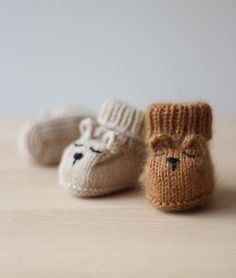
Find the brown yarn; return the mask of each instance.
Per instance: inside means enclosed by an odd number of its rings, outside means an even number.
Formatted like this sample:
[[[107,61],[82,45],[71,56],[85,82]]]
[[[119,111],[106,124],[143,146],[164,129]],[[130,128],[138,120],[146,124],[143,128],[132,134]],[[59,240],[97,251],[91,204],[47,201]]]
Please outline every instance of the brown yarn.
[[[210,155],[208,148],[208,141],[212,136],[212,111],[210,106],[205,103],[185,103],[181,104],[154,104],[150,106],[146,114],[146,138],[149,148],[145,171],[145,182],[146,196],[155,207],[161,208],[167,210],[184,210],[205,204],[208,200],[212,193],[214,185],[214,181],[213,168]]]

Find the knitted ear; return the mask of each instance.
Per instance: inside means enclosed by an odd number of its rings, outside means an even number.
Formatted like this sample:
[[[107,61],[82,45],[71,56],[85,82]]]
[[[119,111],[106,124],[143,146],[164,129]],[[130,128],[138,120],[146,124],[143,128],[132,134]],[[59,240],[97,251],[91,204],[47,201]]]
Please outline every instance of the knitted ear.
[[[107,149],[111,149],[113,144],[115,140],[115,135],[114,131],[110,130],[111,131],[108,131],[103,135],[102,140]]]
[[[194,158],[196,157],[203,156],[205,155],[206,145],[206,140],[200,135],[187,135],[184,140],[182,144],[183,154],[188,155],[186,156]]]
[[[90,139],[92,137],[95,127],[96,124],[95,121],[89,118],[82,120],[79,126],[79,130],[81,134],[81,138],[82,137],[85,139]]]
[[[166,134],[163,134],[159,135],[155,135],[151,137],[150,144],[152,150],[158,152],[158,151],[162,151],[163,149],[172,148],[173,146],[173,140],[171,136]]]

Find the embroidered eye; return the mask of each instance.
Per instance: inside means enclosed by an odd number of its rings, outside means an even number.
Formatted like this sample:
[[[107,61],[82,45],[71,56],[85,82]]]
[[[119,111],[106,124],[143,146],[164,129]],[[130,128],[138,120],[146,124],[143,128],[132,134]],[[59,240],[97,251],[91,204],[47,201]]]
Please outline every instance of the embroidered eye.
[[[182,153],[187,156],[191,158],[195,158],[195,154],[192,152],[193,153],[189,152],[188,152],[184,150],[183,149]]]
[[[79,147],[83,146],[83,144],[80,144],[74,143],[74,146]]]
[[[101,154],[102,152],[98,150],[96,150],[92,147],[90,147],[90,150],[93,152]]]
[[[199,135],[190,135],[186,136],[182,144],[182,153],[187,156],[191,158],[196,158],[202,156],[204,156],[205,152],[205,139]]]

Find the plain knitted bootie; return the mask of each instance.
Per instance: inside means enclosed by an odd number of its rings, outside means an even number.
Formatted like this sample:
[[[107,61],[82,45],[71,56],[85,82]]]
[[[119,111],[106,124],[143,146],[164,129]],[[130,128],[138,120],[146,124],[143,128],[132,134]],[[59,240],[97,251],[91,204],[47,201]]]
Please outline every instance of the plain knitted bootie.
[[[84,120],[80,126],[81,137],[67,148],[64,153],[59,169],[59,182],[62,186],[78,196],[85,197],[92,197],[105,195],[119,190],[132,187],[136,185],[139,177],[143,161],[144,139],[144,116],[143,112],[118,100],[113,99],[106,102],[102,109],[97,121],[89,119]]]
[[[90,111],[80,106],[65,106],[56,108],[48,113],[44,113],[42,116],[35,120],[26,124],[22,128],[17,139],[18,148],[21,154],[29,160],[45,166],[54,165],[58,165],[64,150],[68,145],[78,137],[79,122],[80,123],[82,119],[89,117],[94,118],[94,114]]]
[[[147,199],[156,207],[166,210],[185,210],[200,206],[206,203],[212,194],[214,186],[214,179],[213,168],[210,155],[208,148],[208,142],[212,135],[212,114],[211,107],[205,103],[184,103],[182,104],[154,104],[150,106],[146,114],[146,139],[149,147],[145,170],[145,189]]]

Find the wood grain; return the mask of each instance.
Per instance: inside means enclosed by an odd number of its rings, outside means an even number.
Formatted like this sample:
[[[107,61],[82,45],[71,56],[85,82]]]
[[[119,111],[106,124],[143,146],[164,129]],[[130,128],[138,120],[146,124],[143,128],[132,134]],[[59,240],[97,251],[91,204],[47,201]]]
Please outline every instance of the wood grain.
[[[29,164],[18,155],[15,145],[15,139],[20,123],[12,121],[0,121],[1,134],[0,141],[0,277],[35,277],[58,277],[173,277],[236,277],[236,162],[235,158],[236,142],[236,118],[220,118],[216,120],[214,131],[214,138],[211,146],[217,177],[217,186],[214,198],[206,209],[187,213],[167,214],[153,208],[145,201],[142,190],[124,192],[104,198],[90,199],[81,199],[70,196],[57,185],[57,168],[45,168]]]

